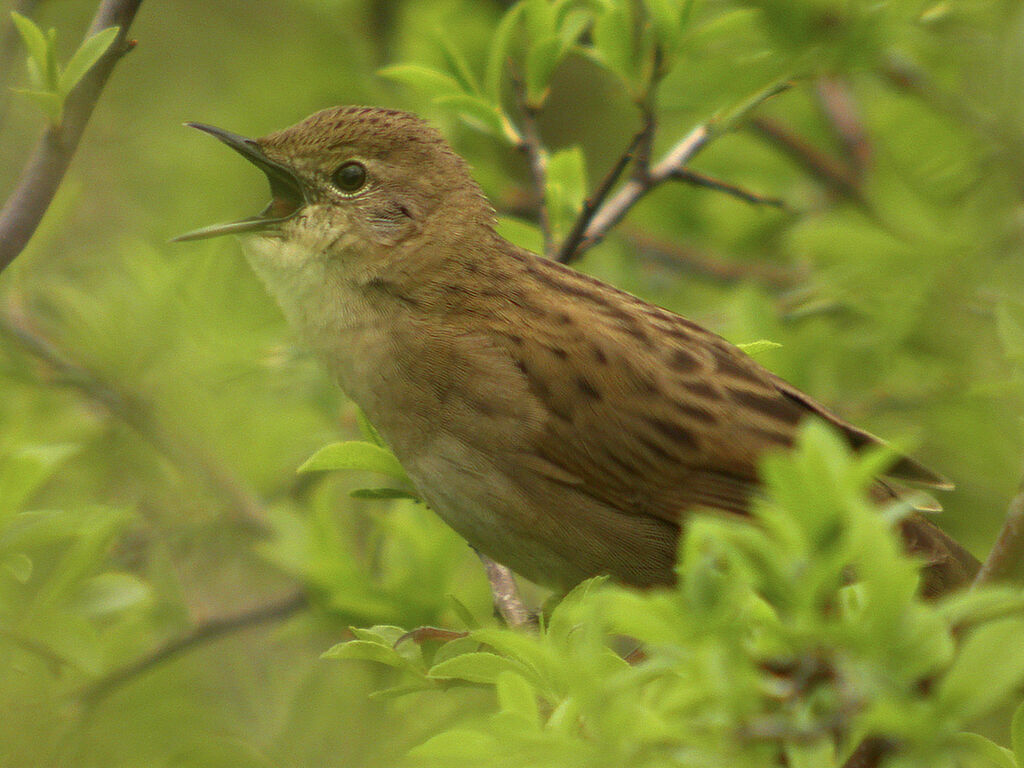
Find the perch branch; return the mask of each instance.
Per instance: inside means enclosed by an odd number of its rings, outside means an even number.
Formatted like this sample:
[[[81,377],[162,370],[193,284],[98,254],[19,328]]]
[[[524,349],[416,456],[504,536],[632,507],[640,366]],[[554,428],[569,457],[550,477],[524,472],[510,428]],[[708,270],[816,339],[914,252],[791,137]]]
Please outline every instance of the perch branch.
[[[304,609],[309,605],[305,593],[295,593],[276,602],[260,606],[232,616],[212,618],[197,624],[189,631],[157,648],[141,658],[100,678],[79,691],[79,699],[90,705],[94,705],[136,677],[202,644],[207,643],[229,634],[263,624],[283,620]]]

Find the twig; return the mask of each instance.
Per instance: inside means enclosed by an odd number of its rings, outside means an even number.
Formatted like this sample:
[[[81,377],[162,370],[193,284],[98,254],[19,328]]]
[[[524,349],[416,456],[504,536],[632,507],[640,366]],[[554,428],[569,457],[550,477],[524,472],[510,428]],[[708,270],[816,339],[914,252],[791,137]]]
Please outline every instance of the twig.
[[[526,606],[520,594],[511,570],[477,551],[478,556],[483,564],[490,584],[495,607],[498,613],[509,627],[517,629],[535,626],[535,619],[532,613]]]
[[[8,316],[0,315],[0,330],[55,373],[54,382],[77,390],[128,425],[175,465],[189,473],[197,473],[207,485],[227,501],[235,519],[258,534],[268,531],[265,512],[258,500],[236,477],[209,457],[197,446],[185,439],[168,431],[160,422],[150,405],[133,394],[119,390],[86,368],[70,360],[49,341],[28,328],[24,322],[19,322]]]
[[[793,134],[774,121],[763,117],[751,119],[749,126],[753,131],[780,149],[812,175],[821,181],[836,194],[864,204],[855,175],[845,164],[825,154],[802,138]]]
[[[17,185],[0,212],[0,271],[6,268],[22,251],[32,236],[46,211],[69,165],[99,96],[116,63],[133,45],[127,38],[128,31],[142,0],[103,0],[90,26],[87,37],[112,26],[119,26],[119,33],[107,51],[80,81],[69,95],[65,103],[63,119],[60,125],[47,128],[43,133],[25,166]]]
[[[597,210],[584,232],[579,244],[574,252],[578,255],[599,243],[616,224],[622,219],[641,197],[666,180],[678,169],[686,165],[703,147],[712,136],[708,124],[700,124],[672,148],[665,157],[646,174],[645,178],[632,178],[627,182]]]
[[[586,230],[596,212],[601,206],[629,163],[636,157],[635,153],[639,151],[647,129],[646,127],[636,134],[630,144],[602,180],[593,194],[586,199],[572,227],[553,258],[561,263],[569,263],[580,254],[579,248]]]
[[[166,643],[139,659],[98,679],[78,692],[78,698],[87,705],[94,705],[134,678],[202,644],[207,643],[231,633],[268,623],[282,620],[308,607],[308,599],[304,593],[297,592],[281,600],[231,616],[209,619],[197,624],[185,634]]]
[[[800,270],[783,268],[768,263],[727,261],[652,235],[638,228],[628,227],[621,232],[643,254],[669,265],[721,283],[754,282],[775,290],[784,290],[803,283],[805,279]]]
[[[717,190],[752,204],[765,205],[782,209],[787,207],[784,201],[780,198],[764,196],[704,174],[699,173],[686,168],[676,170],[672,175],[672,178],[694,185]]]
[[[517,149],[525,154],[529,166],[534,192],[538,201],[538,221],[543,239],[544,254],[549,257],[554,253],[553,233],[546,201],[547,177],[547,154],[539,134],[536,121],[536,108],[527,102],[525,86],[515,67],[510,67],[512,88],[520,115],[521,128],[518,132],[518,139]]]
[[[822,76],[815,82],[815,89],[819,104],[849,161],[851,174],[859,180],[870,163],[872,155],[872,149],[857,106],[848,83],[841,78]]]
[[[999,581],[1020,580],[1024,574],[1024,480],[1022,480],[1017,492],[1009,503],[1003,526],[993,547],[973,582],[975,586]]]
[[[592,217],[575,252],[578,255],[599,243],[642,197],[662,183],[675,177],[713,138],[732,129],[765,101],[788,88],[789,83],[777,83],[756,94],[733,113],[723,118],[710,120],[697,126],[672,147],[662,159],[645,173],[636,174],[602,205]]]

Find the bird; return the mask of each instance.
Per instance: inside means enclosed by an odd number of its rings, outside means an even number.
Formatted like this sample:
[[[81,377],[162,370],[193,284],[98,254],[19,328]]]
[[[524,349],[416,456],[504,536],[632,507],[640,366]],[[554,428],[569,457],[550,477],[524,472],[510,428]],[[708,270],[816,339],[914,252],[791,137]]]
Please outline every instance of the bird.
[[[198,122],[188,124],[217,138],[265,172],[272,198],[260,215],[187,233],[179,241],[238,233],[247,259],[289,320],[384,438],[429,506],[477,550],[534,582],[563,591],[592,576],[606,575],[625,585],[648,587],[673,583],[678,540],[689,518],[699,509],[747,517],[760,490],[758,466],[764,455],[791,449],[803,424],[813,418],[829,424],[855,452],[884,444],[881,439],[849,423],[712,331],[594,277],[509,243],[496,231],[496,213],[463,159],[436,128],[412,113],[375,107],[341,106],[320,111],[290,127],[255,140]],[[921,593],[933,597],[969,583],[980,565],[967,550],[916,510],[898,524],[905,549],[922,560]],[[952,483],[908,456],[899,456],[870,490],[879,503],[902,496],[901,482],[948,490]]]

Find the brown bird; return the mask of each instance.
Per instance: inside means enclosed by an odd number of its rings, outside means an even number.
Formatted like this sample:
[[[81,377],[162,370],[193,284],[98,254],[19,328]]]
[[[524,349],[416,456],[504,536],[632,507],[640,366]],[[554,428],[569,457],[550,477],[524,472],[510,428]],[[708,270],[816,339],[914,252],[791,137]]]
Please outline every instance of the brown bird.
[[[678,537],[690,511],[701,507],[744,515],[758,486],[757,465],[762,454],[792,446],[799,424],[814,416],[831,424],[858,451],[882,441],[843,420],[751,359],[735,346],[689,320],[503,240],[495,231],[495,212],[463,161],[434,128],[412,114],[369,107],[339,107],[319,112],[294,126],[255,141],[196,123],[265,171],[273,198],[260,216],[198,230],[179,240],[243,232],[246,255],[291,322],[321,356],[342,387],[379,429],[431,507],[477,549],[536,582],[564,590],[598,573],[638,587],[672,582]],[[907,549],[925,559],[923,593],[937,595],[970,579],[979,566],[971,555],[918,513],[901,523]],[[947,480],[905,456],[889,469],[889,477],[937,488],[951,488]],[[880,501],[901,493],[881,478],[874,490]]]

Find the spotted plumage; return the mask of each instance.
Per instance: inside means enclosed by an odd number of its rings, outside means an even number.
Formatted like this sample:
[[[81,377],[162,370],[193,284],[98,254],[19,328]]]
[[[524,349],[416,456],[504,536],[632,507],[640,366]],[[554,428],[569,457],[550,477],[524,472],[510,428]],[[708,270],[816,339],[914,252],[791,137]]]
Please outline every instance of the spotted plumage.
[[[813,416],[832,424],[857,451],[880,443],[764,368],[726,340],[680,316],[506,242],[494,230],[494,211],[470,175],[467,165],[432,127],[407,113],[361,107],[343,107],[319,112],[302,123],[254,142],[203,126],[268,172],[274,201],[263,216],[197,234],[247,231],[246,254],[287,315],[324,359],[335,377],[384,435],[430,505],[474,546],[530,578],[562,589],[600,572],[639,586],[670,582],[679,533],[693,509],[704,508],[744,515],[758,486],[758,462],[765,453],[789,449],[801,424]],[[902,523],[907,547],[928,560],[924,590],[933,594],[967,579],[978,565],[971,556],[919,514]],[[905,456],[890,468],[891,478],[947,488],[947,480]],[[331,181],[339,167],[355,162],[366,175],[360,189],[340,189]],[[880,479],[874,491],[880,500],[900,493],[889,479]]]

